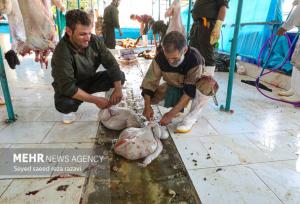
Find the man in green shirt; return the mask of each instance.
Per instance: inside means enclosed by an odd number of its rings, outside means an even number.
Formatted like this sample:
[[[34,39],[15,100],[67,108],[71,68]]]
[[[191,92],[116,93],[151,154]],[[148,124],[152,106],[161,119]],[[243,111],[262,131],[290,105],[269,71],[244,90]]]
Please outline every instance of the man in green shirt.
[[[120,71],[119,65],[109,50],[105,46],[101,39],[91,33],[92,27],[91,21],[87,13],[78,9],[67,11],[66,18],[66,33],[55,48],[51,62],[52,70],[52,75],[54,79],[53,85],[55,92],[54,100],[56,109],[63,114],[63,123],[72,123],[75,119],[75,113],[78,109],[79,105],[84,102],[94,103],[98,108],[103,109],[120,102],[122,98],[122,84],[125,79],[124,73]],[[109,100],[103,97],[93,96],[90,94],[103,91],[107,91],[111,88],[115,88]],[[96,71],[101,63],[106,70],[97,72]]]
[[[121,0],[113,0],[111,4],[107,7],[105,8],[103,18],[103,35],[105,44],[108,48],[113,49],[115,48],[116,44],[115,33],[114,29],[117,28],[121,37],[123,34],[119,24],[119,13],[118,8],[120,1]]]
[[[149,22],[151,28],[152,28],[154,39],[154,44],[157,48],[157,45],[158,47],[156,39],[157,37],[157,33],[159,36],[159,40],[160,38],[159,44],[159,46],[161,42],[166,33],[168,26],[163,22],[165,21],[160,20],[156,21],[152,20],[151,22],[150,20],[150,24]]]
[[[212,76],[214,75],[215,67],[215,61],[214,50],[219,38],[222,25],[226,15],[226,11],[228,7],[229,0],[196,0],[196,1],[192,10],[192,15],[194,22],[192,27],[190,31],[190,46],[197,48],[205,60],[204,74]]]

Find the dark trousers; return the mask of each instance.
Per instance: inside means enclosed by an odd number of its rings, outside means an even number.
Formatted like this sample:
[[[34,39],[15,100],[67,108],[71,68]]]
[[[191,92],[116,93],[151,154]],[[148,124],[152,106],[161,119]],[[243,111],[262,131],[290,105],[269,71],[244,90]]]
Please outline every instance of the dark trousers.
[[[215,25],[215,21],[210,20],[209,22],[208,20],[207,26],[204,26],[202,20],[198,20],[194,22],[192,27],[190,31],[190,46],[195,47],[205,59],[205,65],[208,66],[215,66],[215,60],[214,51],[215,45],[211,45],[210,42],[210,37],[212,30],[213,29]]]
[[[103,34],[104,42],[107,48],[111,49],[115,49],[116,44],[115,33],[114,27],[104,26],[103,29]]]
[[[145,26],[142,32],[142,35],[146,35],[148,33],[150,25],[149,27],[149,20],[146,24],[145,22]]]
[[[112,81],[106,71],[100,71],[102,72],[97,72],[94,77],[89,80],[82,82],[78,83],[77,86],[81,89],[90,94],[92,94],[98,92],[108,91],[109,89],[114,87],[114,85]],[[77,111],[82,102],[82,101],[65,96],[56,92],[54,96],[56,110],[60,112],[66,114]],[[123,84],[125,80],[125,76],[123,72],[122,73],[121,80],[122,84]]]

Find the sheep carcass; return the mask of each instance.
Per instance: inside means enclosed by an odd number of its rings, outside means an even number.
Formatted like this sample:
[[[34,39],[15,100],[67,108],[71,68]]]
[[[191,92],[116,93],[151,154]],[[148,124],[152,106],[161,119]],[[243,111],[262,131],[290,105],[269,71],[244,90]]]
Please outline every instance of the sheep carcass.
[[[45,64],[47,69],[48,62],[47,58],[49,54],[55,47],[55,26],[49,12],[49,7],[48,9],[49,4],[45,1],[37,0],[19,0],[19,6],[22,14],[23,20],[26,36],[26,43],[28,50],[25,49],[19,54],[24,55],[32,50],[36,53],[35,61]]]
[[[170,17],[170,22],[167,30],[166,33],[168,33],[172,31],[177,31],[185,34],[185,29],[182,23],[180,12],[181,8],[180,1],[178,0],[174,0],[170,7],[169,8],[166,12],[165,15],[166,17]]]
[[[141,127],[140,121],[137,115],[131,110],[124,108],[115,107],[111,107],[111,108],[101,110],[100,113],[100,120],[103,125],[107,128],[113,130],[122,130],[128,127]]]
[[[12,50],[19,54],[23,56],[29,54],[33,51],[35,52],[35,61],[46,65],[46,69],[49,62],[47,58],[49,54],[55,47],[55,26],[51,17],[49,7],[50,3],[46,0],[11,0],[12,6],[11,12],[7,14],[10,31],[12,38]]]
[[[144,167],[151,163],[154,159],[158,157],[161,152],[162,152],[163,146],[160,139],[167,139],[169,135],[165,128],[161,127],[157,124],[152,123],[147,126],[143,128],[135,128],[131,127],[126,129],[121,132],[120,136],[115,145],[114,148],[115,153],[124,157],[130,160],[134,160],[138,159],[145,158],[143,163],[138,163],[139,166]]]

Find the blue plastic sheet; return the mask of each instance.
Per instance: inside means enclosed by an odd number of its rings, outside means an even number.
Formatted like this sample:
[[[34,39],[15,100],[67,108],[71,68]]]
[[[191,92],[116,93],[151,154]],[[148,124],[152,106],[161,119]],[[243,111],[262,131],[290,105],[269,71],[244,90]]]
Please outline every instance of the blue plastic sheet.
[[[185,28],[187,28],[188,15],[189,13],[188,6],[186,6],[181,9],[181,14],[182,22]],[[192,25],[193,23],[193,19],[191,15],[190,20],[190,29]]]
[[[116,40],[117,39],[124,39],[128,38],[137,39],[140,35],[140,28],[121,28],[123,33],[123,34],[121,37],[119,34],[118,29],[115,29]],[[148,40],[153,40],[153,37],[152,30],[150,29],[147,34],[148,36]]]
[[[0,33],[9,33],[9,25],[6,23],[0,23]]]
[[[280,25],[245,25],[241,27],[238,39],[238,54],[242,56],[244,60],[246,60],[253,63],[257,63],[257,59],[260,52],[261,48],[266,41],[272,34],[276,32]],[[241,23],[264,22],[282,22],[282,0],[252,0],[250,1],[244,1],[241,20]],[[233,0],[229,2],[229,6],[223,28],[221,38],[219,42],[219,50],[225,52],[230,52],[231,43],[232,37],[233,39],[234,26],[237,8],[237,1]],[[269,60],[268,67],[277,67],[283,61],[285,56],[288,51],[288,45],[286,39],[280,38],[274,49],[271,56]],[[292,67],[289,63],[284,66],[283,70],[286,72],[291,72]],[[267,52],[268,48],[264,51]]]

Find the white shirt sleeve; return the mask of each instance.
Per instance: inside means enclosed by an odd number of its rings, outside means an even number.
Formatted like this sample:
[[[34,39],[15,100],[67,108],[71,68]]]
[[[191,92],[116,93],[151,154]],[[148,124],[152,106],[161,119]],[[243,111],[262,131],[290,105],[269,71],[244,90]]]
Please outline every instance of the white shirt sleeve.
[[[283,25],[282,27],[286,30],[287,30],[287,31],[292,29],[292,28],[296,27],[300,28],[300,5],[297,5],[295,9],[293,11],[289,17]]]

